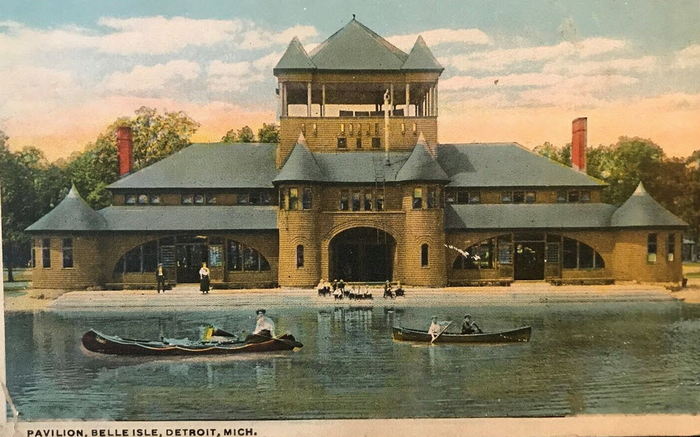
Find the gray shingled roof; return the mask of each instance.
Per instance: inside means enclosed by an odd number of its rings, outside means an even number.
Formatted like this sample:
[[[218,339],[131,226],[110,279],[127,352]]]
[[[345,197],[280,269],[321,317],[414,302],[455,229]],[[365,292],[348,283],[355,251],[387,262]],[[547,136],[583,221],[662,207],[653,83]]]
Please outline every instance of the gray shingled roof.
[[[421,36],[418,37],[405,62],[402,67],[403,70],[422,71],[443,71],[444,69],[434,56]]]
[[[449,187],[543,187],[566,186],[589,186],[594,187],[605,185],[596,179],[526,149],[516,143],[477,143],[473,144],[442,144],[438,146],[437,160],[450,178]]]
[[[196,231],[229,230],[272,230],[277,229],[277,206],[181,206],[111,206],[98,211],[107,223],[107,230],[112,231]]]
[[[65,198],[52,210],[27,228],[26,231],[31,232],[52,231],[56,232],[65,231],[97,231],[104,230],[107,226],[106,221],[83,200],[74,185],[73,185]]]
[[[182,188],[273,188],[272,181],[277,174],[275,163],[276,144],[245,143],[212,143],[208,144],[194,144],[164,159],[110,184],[107,189]]]
[[[309,57],[298,38],[294,37],[282,57],[272,71],[283,70],[303,70],[314,69],[315,66]]]
[[[274,180],[274,182],[311,181],[326,181],[326,176],[320,168],[313,154],[306,145],[302,136],[299,141],[295,146],[280,172]]]
[[[399,70],[409,56],[376,33],[353,18],[350,22],[314,49],[309,55],[315,66],[320,70]]]
[[[376,183],[378,175],[388,182],[394,181],[398,172],[409,157],[410,152],[389,152],[389,165],[386,165],[384,152],[347,152],[345,153],[315,153],[316,161],[326,177],[326,182],[345,183]]]
[[[688,227],[687,223],[682,220],[666,209],[653,199],[648,193],[641,182],[640,182],[637,188],[627,201],[621,205],[613,215],[611,221],[611,226],[618,227]]]
[[[427,145],[422,134],[419,140],[408,158],[396,176],[396,181],[450,181],[449,177],[436,161],[427,149]]]
[[[566,203],[562,204],[491,204],[469,205],[447,205],[445,209],[445,229],[517,229],[540,228],[568,228],[572,229],[589,228],[609,228],[610,219],[616,208],[612,205],[597,203]]]

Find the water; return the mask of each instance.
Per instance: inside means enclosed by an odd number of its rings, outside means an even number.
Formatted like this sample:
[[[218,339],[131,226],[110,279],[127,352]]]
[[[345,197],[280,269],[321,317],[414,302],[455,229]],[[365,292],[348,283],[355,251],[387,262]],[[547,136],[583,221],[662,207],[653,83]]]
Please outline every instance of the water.
[[[455,306],[441,308],[411,307],[276,307],[269,310],[280,331],[291,331],[305,346],[300,351],[221,358],[174,358],[104,357],[82,351],[78,339],[89,327],[124,336],[149,337],[196,337],[203,322],[231,329],[253,327],[253,307],[197,312],[133,312],[13,313],[6,315],[7,375],[9,389],[24,420],[61,419],[145,420],[454,417],[551,416],[608,413],[698,413],[700,403],[700,306],[674,302],[603,303],[468,307],[481,326],[494,331],[524,325],[534,326],[531,343],[494,346],[443,345],[427,346],[391,341],[391,325],[426,327],[432,314],[459,321],[466,310]]]

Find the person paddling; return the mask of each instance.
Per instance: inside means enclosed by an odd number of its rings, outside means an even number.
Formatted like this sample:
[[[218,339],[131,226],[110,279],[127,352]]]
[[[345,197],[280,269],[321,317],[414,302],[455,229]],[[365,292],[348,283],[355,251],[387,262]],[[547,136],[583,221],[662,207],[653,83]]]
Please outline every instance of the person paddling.
[[[471,314],[465,314],[461,329],[461,334],[471,334],[484,333],[481,329],[471,318]]]

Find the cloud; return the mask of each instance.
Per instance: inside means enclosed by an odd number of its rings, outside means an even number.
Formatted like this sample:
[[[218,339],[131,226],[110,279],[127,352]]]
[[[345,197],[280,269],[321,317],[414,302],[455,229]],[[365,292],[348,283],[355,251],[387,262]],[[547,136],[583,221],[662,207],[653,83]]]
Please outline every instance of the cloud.
[[[198,63],[184,60],[174,60],[163,64],[158,64],[150,66],[138,65],[128,72],[116,72],[111,74],[104,79],[102,86],[105,90],[112,92],[125,93],[137,93],[159,91],[163,90],[166,86],[176,81],[188,81],[196,79],[199,77],[201,69]]]
[[[541,87],[555,84],[564,80],[563,76],[554,74],[532,73],[523,73],[521,74],[511,74],[496,76],[479,77],[467,76],[455,76],[441,82],[440,86],[440,90],[451,91],[466,89],[502,88],[517,87]]]
[[[246,50],[255,50],[286,45],[296,34],[303,40],[315,37],[318,33],[313,26],[295,26],[276,32],[248,20],[235,19],[231,20],[199,19],[176,17],[151,16],[147,17],[121,18],[105,17],[99,19],[97,23],[101,28],[94,30],[73,26],[66,26],[56,29],[42,29],[32,28],[20,23],[10,21],[0,22],[0,51],[6,55],[31,57],[32,53],[78,49],[90,49],[101,53],[123,55],[143,54],[148,55],[159,55],[175,53],[187,47],[210,47],[219,44],[228,44],[236,48]]]
[[[657,65],[657,58],[652,56],[644,56],[637,58],[620,58],[601,61],[577,61],[569,59],[553,61],[544,65],[542,71],[546,73],[559,73],[598,74],[617,74],[625,72],[651,72]]]
[[[82,93],[80,85],[71,72],[32,66],[14,66],[14,67],[0,71],[0,114],[3,118],[27,116],[33,114],[40,107],[46,108],[55,106],[57,102],[65,101],[70,102]]]
[[[217,92],[237,92],[245,90],[250,84],[264,81],[268,76],[262,73],[255,63],[246,61],[231,63],[227,63],[217,60],[210,62],[208,69],[208,85],[211,90]],[[257,65],[265,65],[263,62]]]
[[[418,36],[421,35],[429,46],[434,47],[440,45],[454,43],[469,45],[486,45],[492,43],[491,38],[485,33],[478,29],[447,29],[441,28],[428,30],[418,33],[405,34],[392,36],[385,38],[391,43],[407,51],[411,49]]]
[[[673,64],[674,67],[684,69],[700,67],[700,44],[695,44],[678,51],[675,54],[675,60]]]
[[[602,106],[612,101],[608,96],[620,88],[639,83],[639,79],[630,76],[616,75],[592,75],[588,76],[577,76],[568,78],[547,87],[525,90],[519,93],[519,106],[556,106],[564,108],[587,107]]]
[[[602,38],[590,38],[576,43],[568,42],[562,42],[555,45],[524,47],[505,49],[497,49],[443,57],[439,59],[443,64],[461,71],[499,71],[518,64],[526,65],[544,62],[565,57],[584,58],[617,51],[625,47],[625,41],[621,40]]]

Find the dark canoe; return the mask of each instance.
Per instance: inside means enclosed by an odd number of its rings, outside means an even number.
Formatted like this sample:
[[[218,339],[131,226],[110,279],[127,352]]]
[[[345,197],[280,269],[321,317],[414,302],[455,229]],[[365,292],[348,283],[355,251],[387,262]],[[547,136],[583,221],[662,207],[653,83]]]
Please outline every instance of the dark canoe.
[[[160,355],[164,356],[185,355],[223,355],[245,353],[279,351],[287,351],[304,346],[291,335],[272,338],[268,337],[256,336],[249,341],[198,342],[179,341],[138,340],[106,335],[91,329],[82,336],[82,344],[89,351],[103,354],[122,355]]]
[[[476,334],[462,334],[445,332],[436,339],[434,343],[503,343],[528,342],[531,334],[531,327],[528,326],[506,331]],[[432,337],[427,331],[398,327],[393,327],[393,339],[401,341],[430,342]]]

